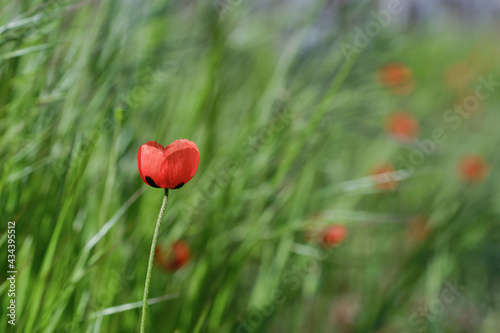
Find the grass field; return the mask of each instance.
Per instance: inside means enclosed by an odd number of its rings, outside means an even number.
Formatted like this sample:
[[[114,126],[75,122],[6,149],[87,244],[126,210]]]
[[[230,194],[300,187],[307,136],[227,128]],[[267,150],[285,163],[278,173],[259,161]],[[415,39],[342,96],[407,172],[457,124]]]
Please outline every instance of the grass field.
[[[1,332],[139,332],[142,295],[151,240],[164,191],[144,185],[138,173],[136,157],[139,146],[152,139],[164,145],[184,137],[197,143],[201,160],[195,177],[181,189],[171,191],[158,243],[166,256],[172,243],[181,240],[189,247],[190,260],[178,269],[166,270],[156,264],[152,274],[147,332],[399,332],[462,332],[495,333],[500,329],[500,176],[499,172],[500,36],[487,24],[433,23],[383,29],[346,58],[345,45],[355,46],[365,22],[372,22],[368,6],[356,5],[345,13],[342,29],[331,28],[325,4],[314,0],[297,12],[288,7],[241,2],[97,1],[21,1],[2,2],[0,25],[0,213],[1,217],[0,258]],[[10,284],[8,221],[15,221],[15,326],[9,325]],[[320,239],[325,227],[335,225],[348,233],[333,245]]]

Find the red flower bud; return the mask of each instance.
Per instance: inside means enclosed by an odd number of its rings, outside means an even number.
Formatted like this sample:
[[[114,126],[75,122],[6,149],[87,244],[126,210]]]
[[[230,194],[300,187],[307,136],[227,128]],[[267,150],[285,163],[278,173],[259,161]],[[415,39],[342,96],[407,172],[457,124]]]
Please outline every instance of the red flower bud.
[[[375,75],[376,80],[382,85],[391,88],[394,94],[401,95],[405,95],[411,93],[415,85],[415,82],[413,78],[413,74],[410,68],[403,64],[397,63],[390,63],[381,68]]]
[[[174,272],[186,265],[190,258],[190,253],[188,244],[183,241],[179,240],[170,245],[169,249],[164,253],[159,244],[155,251],[155,263],[161,267],[165,270],[169,272]]]
[[[419,129],[419,125],[417,120],[410,114],[404,111],[400,111],[391,115],[387,123],[387,131],[398,140],[403,141],[413,141],[418,135]]]
[[[459,176],[464,182],[471,183],[478,183],[484,180],[488,175],[490,171],[490,167],[487,161],[480,156],[475,155],[463,156],[459,162],[458,169]]]
[[[347,227],[340,225],[332,225],[328,227],[327,227],[323,230],[321,234],[322,236],[322,241],[324,245],[329,246],[334,246],[339,244],[343,242],[343,240],[347,237],[348,231]]]

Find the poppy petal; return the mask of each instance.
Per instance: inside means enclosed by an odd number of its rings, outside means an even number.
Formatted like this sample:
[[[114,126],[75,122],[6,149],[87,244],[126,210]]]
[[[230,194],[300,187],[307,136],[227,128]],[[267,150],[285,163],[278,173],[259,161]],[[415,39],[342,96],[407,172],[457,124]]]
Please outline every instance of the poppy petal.
[[[160,187],[161,181],[161,176],[160,172],[162,163],[164,159],[163,150],[163,146],[154,141],[150,141],[140,147],[137,155],[138,167],[140,175],[143,181],[149,185],[153,187]]]
[[[188,140],[183,139],[174,141],[171,145],[167,146],[164,151],[165,158],[161,166],[161,178],[162,180],[159,185],[164,188],[176,189],[181,187],[189,181],[195,174],[197,170],[199,162],[199,153],[198,149],[194,143]]]

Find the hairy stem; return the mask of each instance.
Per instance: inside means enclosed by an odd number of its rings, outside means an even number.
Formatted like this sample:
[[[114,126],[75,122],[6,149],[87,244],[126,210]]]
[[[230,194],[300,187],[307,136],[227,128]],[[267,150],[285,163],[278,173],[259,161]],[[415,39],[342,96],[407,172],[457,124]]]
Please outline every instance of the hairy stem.
[[[168,189],[165,189],[165,193],[159,215],[157,221],[155,229],[151,246],[148,264],[144,291],[143,300],[142,312],[140,332],[143,333],[145,332],[145,325],[147,309],[147,298],[148,298],[151,276],[155,250],[158,238],[160,228],[165,209],[167,205],[168,197]]]

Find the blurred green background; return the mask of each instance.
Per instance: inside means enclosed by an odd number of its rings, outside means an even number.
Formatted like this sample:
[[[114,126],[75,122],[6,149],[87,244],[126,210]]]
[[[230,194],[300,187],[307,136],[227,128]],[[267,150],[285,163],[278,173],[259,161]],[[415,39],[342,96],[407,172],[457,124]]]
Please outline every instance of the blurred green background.
[[[180,137],[194,141],[201,150],[197,175],[181,189],[171,192],[158,243],[167,256],[171,243],[181,240],[188,245],[191,257],[184,266],[170,273],[157,264],[153,271],[147,332],[497,332],[500,328],[500,184],[498,148],[500,141],[500,86],[498,22],[479,19],[454,19],[452,14],[435,19],[413,19],[398,9],[393,13],[365,0],[341,6],[335,1],[272,3],[237,1],[44,1],[2,1],[0,32],[0,211],[2,227],[0,241],[1,306],[0,332],[137,332],[149,250],[163,191],[146,186],[138,174],[136,156],[139,146],[151,139],[165,145]],[[8,289],[7,221],[16,221],[16,327],[7,324]],[[325,243],[317,233],[332,225],[347,229],[347,237],[334,244]]]

